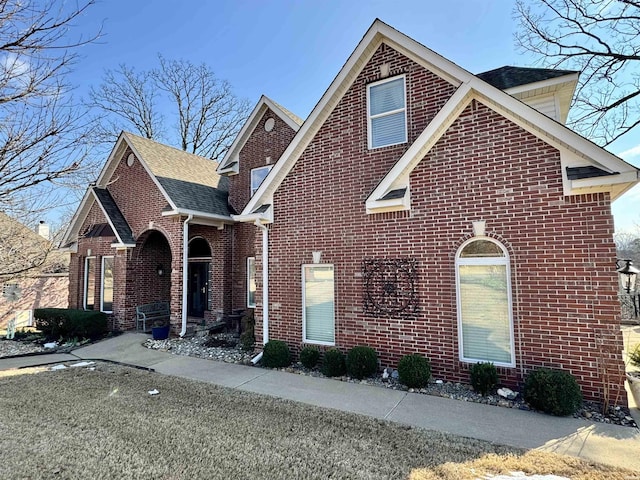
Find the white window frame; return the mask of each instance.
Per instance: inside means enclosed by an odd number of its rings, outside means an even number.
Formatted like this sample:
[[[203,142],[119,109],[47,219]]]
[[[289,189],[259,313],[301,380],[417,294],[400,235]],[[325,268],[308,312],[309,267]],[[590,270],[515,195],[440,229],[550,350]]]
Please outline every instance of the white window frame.
[[[88,292],[89,273],[88,268],[90,260],[94,260],[94,270],[93,274],[95,278],[95,262],[96,256],[88,256],[85,258],[84,265],[83,288],[83,308],[88,311],[87,299],[88,301],[88,296],[89,290]],[[95,309],[95,283],[94,281],[93,298],[93,302],[92,309]]]
[[[510,267],[510,260],[507,249],[499,242],[491,238],[485,237],[473,237],[462,244],[456,253],[455,262],[455,271],[457,314],[459,359],[463,362],[470,363],[490,362],[497,366],[508,367],[515,367],[515,353],[514,330],[513,306]],[[488,265],[505,266],[508,311],[509,331],[510,339],[509,343],[511,360],[508,362],[498,362],[485,359],[471,358],[464,357],[462,306],[461,299],[460,278],[459,267],[462,265]],[[498,246],[503,253],[503,257],[460,257],[461,254],[465,247],[477,240],[483,240],[491,242]]]
[[[105,310],[104,305],[104,292],[105,282],[104,284],[105,260],[110,259],[114,260],[114,256],[102,256],[101,261],[101,272],[100,295],[100,311],[106,313],[113,313],[113,299],[115,284],[114,278],[114,274],[113,270],[115,266],[115,261],[112,265],[112,283],[113,281],[112,290],[112,300],[111,302],[112,306],[111,310]]]
[[[252,197],[266,178],[268,175],[273,165],[267,165],[265,166],[259,167],[252,169],[251,168],[250,179],[250,191],[251,197]],[[263,170],[267,170],[267,173],[263,179],[258,184],[254,186],[254,172],[262,171]]]
[[[311,344],[331,346],[335,346],[336,328],[335,307],[336,307],[335,284],[335,268],[333,264],[318,263],[314,264],[303,264],[301,268],[302,303],[302,319],[303,341],[304,343]],[[333,274],[333,309],[332,313],[333,321],[333,341],[329,342],[315,340],[307,338],[307,331],[306,324],[307,326],[306,309],[306,287],[305,268],[308,267],[321,267],[325,268],[330,267]]]
[[[256,308],[256,293],[257,289],[253,289],[253,304],[251,301],[251,285],[252,279],[255,286],[256,277],[255,274],[256,274],[255,265],[255,257],[247,257],[246,266],[247,293],[247,308]],[[251,271],[250,264],[253,263],[253,279],[250,274]]]
[[[367,92],[366,96],[367,104],[367,124],[368,148],[369,150],[407,143],[408,139],[407,114],[407,100],[406,79],[406,75],[402,74],[389,78],[384,79],[367,85]],[[404,107],[400,109],[396,109],[373,115],[370,114],[371,108],[370,101],[371,89],[382,84],[397,80],[402,79],[404,94]],[[373,146],[372,131],[372,119],[379,118],[394,114],[404,112],[404,140],[395,143]]]

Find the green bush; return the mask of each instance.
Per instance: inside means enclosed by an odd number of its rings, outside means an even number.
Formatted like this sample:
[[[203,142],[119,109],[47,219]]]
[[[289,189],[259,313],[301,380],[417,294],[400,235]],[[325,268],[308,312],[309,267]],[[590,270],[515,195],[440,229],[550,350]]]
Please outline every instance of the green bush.
[[[34,309],[34,317],[36,321],[36,328],[42,332],[46,338],[56,340],[60,338],[67,339],[75,337],[93,339],[99,338],[105,334],[108,330],[106,314],[102,312],[68,309],[50,308]]]
[[[524,400],[534,409],[539,410],[558,416],[564,416],[572,414],[582,405],[582,395],[578,384],[575,379],[570,373],[560,370],[555,370],[547,368],[538,368],[529,373],[525,381],[523,396]]]
[[[399,381],[403,384],[410,388],[421,388],[427,385],[431,376],[431,367],[428,359],[418,354],[410,354],[402,357],[398,365]]]
[[[374,349],[368,346],[356,346],[349,351],[346,358],[346,369],[348,374],[352,377],[358,379],[369,377],[376,373],[378,369],[378,362],[377,355]]]
[[[640,344],[639,344],[635,346],[635,347],[628,355],[629,361],[631,365],[637,368],[640,368]]]
[[[345,361],[343,353],[339,350],[334,348],[326,351],[324,354],[322,373],[327,376],[330,377],[340,376],[346,373]]]
[[[474,390],[484,396],[486,396],[497,385],[499,380],[497,370],[493,363],[475,363],[470,369],[470,378],[471,384]]]
[[[318,348],[310,346],[305,346],[300,353],[300,361],[305,368],[312,369],[317,365],[320,357],[320,353]]]
[[[265,367],[274,368],[288,367],[291,362],[289,349],[286,343],[280,340],[271,340],[266,343],[264,347],[262,360]]]

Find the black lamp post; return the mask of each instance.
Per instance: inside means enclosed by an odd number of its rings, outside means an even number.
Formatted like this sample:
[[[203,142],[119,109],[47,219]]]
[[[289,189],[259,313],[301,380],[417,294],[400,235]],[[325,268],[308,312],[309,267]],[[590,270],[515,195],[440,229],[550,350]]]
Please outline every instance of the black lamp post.
[[[636,280],[637,276],[640,272],[637,268],[633,266],[633,262],[629,258],[624,260],[620,260],[625,264],[616,270],[619,274],[621,288],[629,294],[635,292],[635,288]]]

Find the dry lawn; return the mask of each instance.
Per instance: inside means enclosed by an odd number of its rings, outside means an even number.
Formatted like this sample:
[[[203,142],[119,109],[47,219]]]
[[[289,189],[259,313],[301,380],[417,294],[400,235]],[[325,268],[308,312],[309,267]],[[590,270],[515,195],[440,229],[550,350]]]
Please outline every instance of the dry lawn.
[[[413,429],[367,417],[319,408],[110,364],[97,364],[95,371],[84,368],[24,375],[0,376],[0,479],[254,479],[439,479],[460,480],[484,478],[488,475],[522,471],[528,474],[554,474],[573,479],[621,479],[640,478],[631,472],[592,464],[576,459],[538,452],[525,453],[515,449],[436,432]],[[155,388],[161,392],[152,397],[146,392]]]

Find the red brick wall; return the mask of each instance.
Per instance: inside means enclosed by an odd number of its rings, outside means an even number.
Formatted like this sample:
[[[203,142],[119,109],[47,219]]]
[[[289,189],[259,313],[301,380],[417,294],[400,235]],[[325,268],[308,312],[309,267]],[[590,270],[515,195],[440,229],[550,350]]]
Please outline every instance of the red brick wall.
[[[270,339],[284,339],[295,349],[302,343],[301,264],[312,262],[311,251],[322,250],[322,262],[335,264],[336,345],[345,351],[358,344],[371,344],[379,353],[382,366],[395,366],[402,355],[418,352],[432,359],[434,377],[468,382],[468,364],[459,362],[454,265],[457,248],[472,235],[472,220],[486,220],[487,234],[499,240],[509,250],[512,279],[516,368],[500,368],[502,381],[516,387],[533,367],[545,365],[569,370],[577,377],[587,398],[602,399],[603,375],[598,366],[601,350],[617,374],[621,366],[615,272],[611,265],[615,255],[609,195],[604,194],[563,197],[559,152],[484,106],[473,102],[411,174],[411,212],[366,215],[364,200],[448,98],[454,88],[388,47],[380,49],[356,80],[275,194],[275,222],[270,229]],[[407,319],[373,317],[363,312],[362,260],[409,258],[417,261],[419,314]],[[366,83],[377,80],[378,66],[388,61],[393,74],[407,74],[409,144],[368,151],[366,129]],[[612,377],[613,394],[619,393],[620,383]]]
[[[239,154],[240,161],[238,174],[230,177],[230,183],[229,202],[237,212],[241,212],[249,201],[251,184],[250,175],[252,169],[267,165],[273,165],[280,157],[295,135],[295,131],[271,110],[267,109],[248,139]],[[233,310],[246,309],[247,303],[246,258],[255,255],[254,241],[257,234],[261,240],[261,233],[253,224],[235,224],[233,228],[232,297]],[[264,125],[269,118],[275,119],[274,128],[269,132],[265,132]]]

